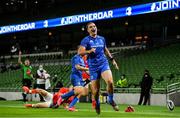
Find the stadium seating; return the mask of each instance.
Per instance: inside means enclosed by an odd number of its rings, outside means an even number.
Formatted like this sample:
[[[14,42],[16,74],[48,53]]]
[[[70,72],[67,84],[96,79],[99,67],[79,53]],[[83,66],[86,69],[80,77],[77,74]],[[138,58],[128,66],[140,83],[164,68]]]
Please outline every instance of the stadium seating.
[[[164,88],[169,84],[174,83],[178,81],[180,81],[180,54],[179,56],[180,50],[180,44],[175,44],[169,45],[159,48],[157,48],[149,50],[143,50],[136,47],[136,48],[115,49],[111,49],[111,52],[114,53],[114,56],[120,66],[120,70],[118,72],[112,65],[110,61],[110,64],[114,78],[115,83],[120,78],[121,74],[125,74],[127,76],[128,84],[129,82],[129,87],[134,88],[138,88],[139,86],[139,82],[141,81],[144,70],[144,69],[148,69],[150,72],[154,80],[153,83],[153,88]],[[58,81],[62,82],[64,86],[69,86],[70,82],[69,78],[71,71],[70,58],[72,55],[68,57],[65,57],[69,59],[63,59],[59,57],[61,56],[54,54],[55,55],[50,54],[52,55],[31,56],[30,59],[32,63],[33,68],[33,73],[35,74],[37,69],[38,69],[39,64],[43,64],[48,73],[52,76],[57,75],[58,79]],[[0,73],[0,90],[7,89],[7,90],[15,88],[16,89],[21,88],[21,82],[22,74],[20,69],[7,69],[7,71]],[[6,59],[7,64],[8,63],[13,63],[17,64],[17,57],[13,58],[12,60],[12,58]],[[101,84],[101,88],[104,89],[106,88],[105,84],[102,80]],[[51,86],[55,86],[56,82],[51,84],[53,85]]]
[[[144,70],[144,69],[148,69],[154,79],[153,85],[155,85],[152,87],[166,87],[167,85],[177,81],[180,79],[177,75],[179,72],[180,68],[179,64],[180,60],[180,55],[177,53],[180,53],[180,47],[179,49],[180,44],[172,44],[174,45],[169,45],[164,47],[152,49],[153,50],[146,50],[144,51],[140,50],[136,50],[130,51],[132,50],[128,50],[125,52],[120,52],[116,57],[120,66],[120,73],[122,74],[126,74],[129,84],[139,84],[139,83],[141,80]],[[161,76],[164,76],[164,80],[158,83],[157,80],[160,79]],[[115,77],[116,81],[117,81],[117,73],[113,68],[113,72],[116,74]]]

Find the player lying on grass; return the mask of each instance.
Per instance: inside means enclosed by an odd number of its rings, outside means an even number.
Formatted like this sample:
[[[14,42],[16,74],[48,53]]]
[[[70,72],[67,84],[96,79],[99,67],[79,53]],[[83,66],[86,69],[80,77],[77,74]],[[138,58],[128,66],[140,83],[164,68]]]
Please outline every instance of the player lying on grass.
[[[70,91],[72,88],[64,88],[64,87],[62,88],[56,93],[54,95],[50,93],[45,90],[41,89],[34,89],[30,90],[28,87],[24,86],[23,87],[24,92],[31,94],[37,94],[37,93],[43,96],[43,97],[45,101],[45,102],[38,103],[34,104],[25,104],[26,107],[39,108],[50,108],[54,105],[57,104],[57,101],[60,95],[62,95]],[[65,101],[63,103],[64,108],[67,108],[69,104],[73,100],[74,96],[73,96],[69,98]]]

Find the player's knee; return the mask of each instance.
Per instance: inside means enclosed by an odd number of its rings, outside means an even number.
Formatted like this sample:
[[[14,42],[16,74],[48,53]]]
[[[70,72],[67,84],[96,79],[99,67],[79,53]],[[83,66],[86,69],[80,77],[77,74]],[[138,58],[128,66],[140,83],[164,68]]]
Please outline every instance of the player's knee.
[[[109,85],[107,86],[113,86],[113,84],[114,84],[112,80],[110,80],[112,79],[108,80],[107,84]]]
[[[79,87],[76,87],[74,90],[75,95],[80,94],[82,91],[83,90]]]
[[[100,92],[99,91],[98,89],[93,89],[92,91],[92,95],[93,93],[94,95]]]
[[[107,90],[110,92],[112,92],[114,87],[113,88],[113,83],[108,83]]]
[[[77,96],[77,98],[81,98],[79,97],[83,96],[83,93],[79,93]]]
[[[82,96],[84,96],[84,92],[83,89],[79,89],[77,96],[79,98]]]
[[[113,79],[111,78],[112,79],[108,79],[108,84],[113,84]]]

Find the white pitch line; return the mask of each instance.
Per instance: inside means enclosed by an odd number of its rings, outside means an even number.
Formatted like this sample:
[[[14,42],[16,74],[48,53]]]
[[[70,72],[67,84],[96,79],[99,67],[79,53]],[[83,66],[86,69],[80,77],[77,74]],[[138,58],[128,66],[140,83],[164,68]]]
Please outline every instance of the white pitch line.
[[[126,113],[124,111],[120,111],[116,112],[112,110],[101,110],[102,113],[105,112],[111,113],[109,112],[116,113]],[[14,106],[0,105],[0,107],[4,107],[17,108],[24,108],[27,109],[23,106]],[[161,115],[166,115],[174,117],[177,115],[169,114],[168,112],[166,113],[161,113]],[[153,113],[151,112],[152,113],[145,112],[141,113],[143,112],[137,112],[135,111],[136,114],[143,114],[141,115],[145,114],[149,114],[149,115]],[[85,111],[92,112],[96,112],[94,110],[82,109],[79,110],[78,108],[79,111]],[[153,112],[154,115],[159,115],[159,113],[157,112]],[[6,117],[9,118],[16,118],[14,117]],[[34,117],[37,118],[43,118],[41,117]],[[59,118],[57,117],[51,117],[54,118]],[[67,117],[68,118],[74,118],[72,117]],[[127,118],[125,117],[120,117],[123,118]],[[65,109],[61,109],[59,110],[63,110]],[[101,116],[97,116],[97,118],[99,117]],[[22,117],[20,118],[24,118],[26,117]],[[63,117],[63,118],[67,118],[65,117]],[[45,118],[47,117],[42,117]],[[89,118],[91,117],[86,117]],[[2,118],[1,116],[0,118]],[[85,116],[84,118],[86,118]],[[106,118],[108,118],[107,116]]]

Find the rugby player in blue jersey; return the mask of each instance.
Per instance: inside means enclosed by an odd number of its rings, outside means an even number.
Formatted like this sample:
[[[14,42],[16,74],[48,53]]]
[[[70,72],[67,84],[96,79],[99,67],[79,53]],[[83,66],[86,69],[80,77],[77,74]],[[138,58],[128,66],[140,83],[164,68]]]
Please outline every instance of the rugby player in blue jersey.
[[[96,23],[91,22],[89,23],[88,23],[86,27],[89,34],[89,36],[87,36],[81,41],[80,48],[77,52],[81,55],[88,54],[88,62],[90,75],[90,79],[92,84],[92,94],[94,95],[96,102],[96,107],[95,107],[97,115],[98,114],[100,114],[100,104],[99,100],[100,84],[100,77],[102,77],[105,81],[107,85],[108,99],[108,103],[112,106],[115,111],[119,111],[118,105],[117,105],[113,99],[113,80],[112,73],[109,66],[108,59],[106,58],[109,57],[116,69],[120,69],[119,68],[115,60],[112,56],[106,45],[106,42],[104,37],[97,35],[97,28],[95,24]],[[105,56],[107,55],[107,57]]]
[[[85,67],[85,65],[84,61],[82,57],[84,56],[82,55],[76,54],[76,55],[72,57],[71,62],[72,67],[72,71],[70,76],[71,82],[73,86],[73,90],[67,93],[62,95],[63,96],[60,96],[57,102],[57,106],[54,107],[57,107],[63,103],[63,101],[72,96],[75,95],[74,99],[72,101],[69,105],[69,106],[68,110],[71,111],[76,111],[76,108],[75,110],[74,106],[77,102],[81,96],[84,96],[88,94],[88,88],[85,87],[85,82],[83,80],[82,75],[82,71],[86,71],[88,73],[89,68]]]

